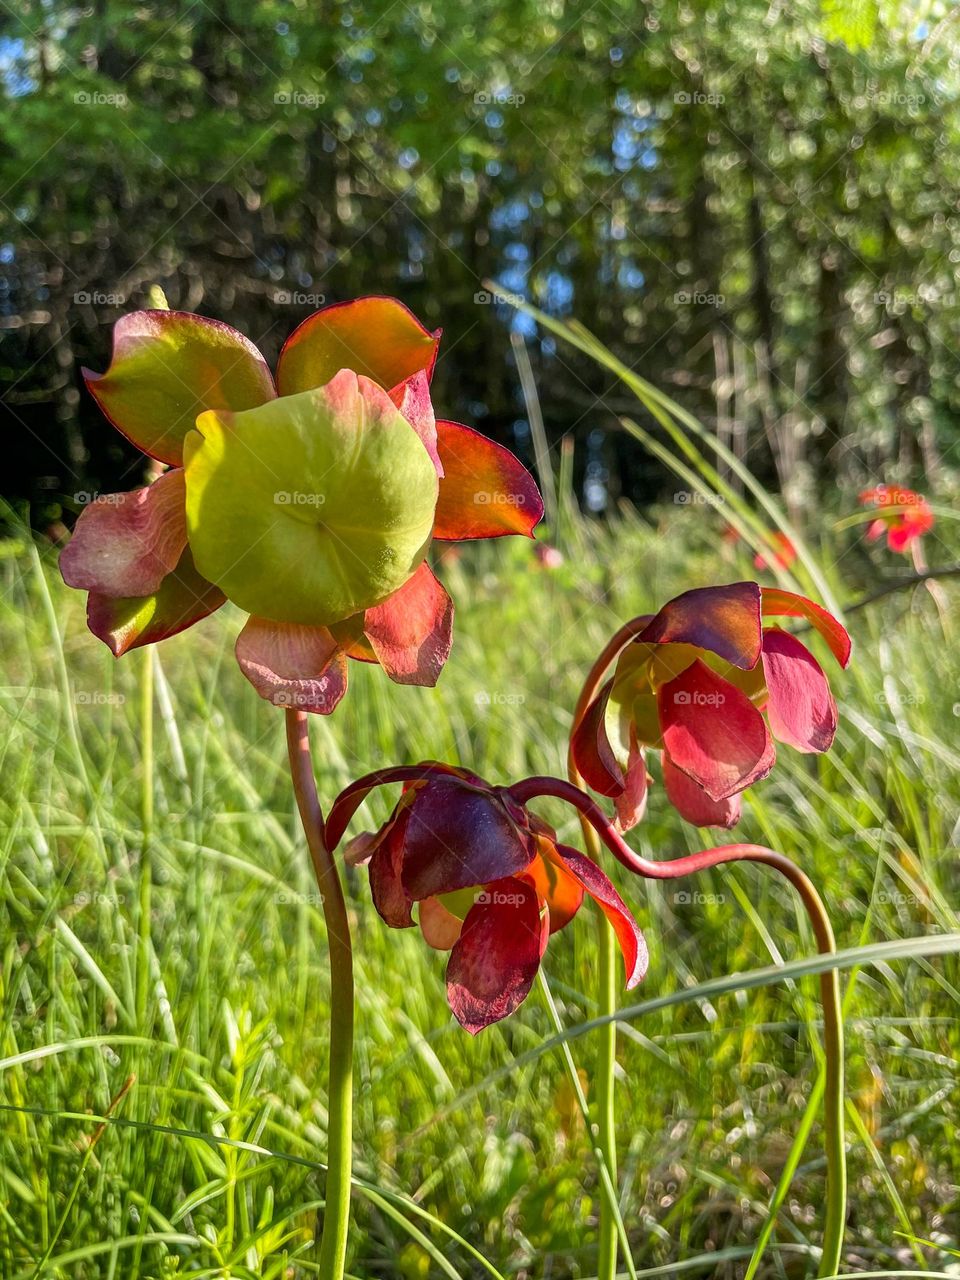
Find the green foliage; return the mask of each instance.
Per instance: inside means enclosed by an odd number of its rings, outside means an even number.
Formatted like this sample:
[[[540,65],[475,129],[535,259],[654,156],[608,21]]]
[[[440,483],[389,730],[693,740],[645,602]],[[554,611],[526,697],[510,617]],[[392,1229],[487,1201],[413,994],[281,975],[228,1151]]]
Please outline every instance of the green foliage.
[[[327,988],[323,927],[285,773],[282,717],[249,689],[229,654],[239,620],[229,609],[157,649],[152,838],[146,863],[140,853],[144,802],[138,654],[116,663],[83,629],[81,602],[21,546],[1,559],[4,742],[0,861],[0,1273],[26,1280],[47,1251],[50,1276],[311,1275],[322,1195]],[[358,955],[358,1192],[350,1271],[393,1278],[489,1275],[467,1246],[484,1254],[501,1274],[594,1275],[597,1172],[560,1052],[544,1045],[555,1025],[536,995],[511,1019],[474,1040],[457,1029],[443,999],[443,961],[412,932],[387,931],[372,908],[363,872],[347,873]],[[634,999],[656,1004],[619,1030],[619,1112],[624,1212],[639,1275],[681,1258],[720,1278],[745,1265],[816,1079],[814,987],[800,977],[739,992],[723,975],[813,954],[802,911],[777,880],[758,869],[722,871],[694,885],[644,886],[606,865],[640,913],[651,947],[651,972]],[[566,564],[547,572],[524,542],[472,547],[440,567],[458,603],[458,642],[437,691],[402,689],[355,663],[350,692],[335,717],[311,719],[321,794],[328,800],[350,777],[376,763],[439,757],[469,765],[497,781],[562,767],[569,711],[585,666],[617,623],[696,582],[750,575],[749,555],[718,551],[721,514],[671,506],[602,531],[567,517]],[[784,749],[775,775],[748,793],[742,833],[793,855],[823,886],[842,948],[956,930],[957,694],[960,665],[930,594],[921,587],[854,613],[855,663],[834,681],[842,707],[839,740],[826,758],[802,758]],[[960,1232],[956,1189],[958,959],[935,954],[932,938],[924,956],[847,971],[850,1097],[863,1131],[852,1128],[850,1248],[889,1275],[911,1263],[902,1232],[949,1245]],[[823,1176],[816,1121],[759,1274],[813,1275]],[[593,1015],[595,932],[586,913],[549,948],[546,970],[562,1023],[573,1031]],[[699,846],[656,789],[637,846],[660,857]],[[849,565],[861,531],[818,529],[811,539],[834,592],[849,598],[836,564]],[[590,1036],[570,1042],[590,1102]],[[576,820],[545,804],[566,838],[577,842]],[[955,527],[944,523],[942,557],[956,556]],[[387,816],[390,798],[374,798],[366,823]],[[936,1246],[922,1249],[935,1268],[950,1265]],[[141,948],[143,902],[149,903],[149,947]]]

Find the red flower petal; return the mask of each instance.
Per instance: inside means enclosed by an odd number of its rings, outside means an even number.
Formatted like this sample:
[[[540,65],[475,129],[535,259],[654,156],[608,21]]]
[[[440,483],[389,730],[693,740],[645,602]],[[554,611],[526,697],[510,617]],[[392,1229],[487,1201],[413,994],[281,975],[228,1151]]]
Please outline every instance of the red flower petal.
[[[760,658],[761,642],[760,586],[752,582],[741,582],[723,586],[692,589],[671,600],[657,613],[638,638],[643,643],[684,643],[711,651],[734,665],[746,670],[752,669]]]
[[[159,477],[155,483],[132,491],[99,498],[84,509],[78,520],[72,538],[60,555],[60,571],[67,585],[117,598],[147,596],[158,590],[164,578],[176,568],[187,544],[184,472],[177,468]]]
[[[410,811],[404,808],[397,811],[385,830],[381,833],[383,837],[371,856],[369,867],[371,894],[377,911],[389,926],[395,928],[411,927],[414,923],[411,909],[413,901],[403,884],[402,873],[405,854],[405,834]]]
[[[438,432],[431,399],[428,374],[422,370],[389,391],[390,398],[421,439],[436,469],[438,476],[442,478],[444,473],[438,450]]]
[[[820,753],[828,750],[833,741],[837,725],[837,707],[822,668],[806,647],[793,634],[771,627],[764,632],[763,665],[769,698],[766,708],[768,722],[775,738],[807,753]]]
[[[675,766],[699,783],[713,800],[723,800],[741,791],[769,773],[775,761],[775,750],[763,717],[746,695],[718,676],[698,659],[676,678],[662,685],[658,693],[658,704],[665,748]]]
[[[448,910],[438,898],[429,898],[422,901],[419,906],[418,921],[424,940],[433,948],[437,950],[450,951],[459,938],[462,928],[462,921]]]
[[[546,904],[549,914],[550,934],[555,933],[565,927],[574,918],[582,903],[584,892],[582,884],[563,864],[556,854],[554,841],[547,838],[538,841],[541,856],[536,856],[524,873],[534,886],[542,902]]]
[[[436,684],[451,648],[454,607],[452,600],[424,561],[406,584],[381,604],[365,612],[364,633],[379,662],[389,677],[397,683],[428,686]]]
[[[592,790],[609,797],[617,797],[623,794],[626,783],[624,773],[614,753],[608,738],[605,725],[606,709],[613,686],[612,678],[604,684],[579,721],[572,735],[570,747],[573,763],[583,779]]]
[[[595,863],[576,850],[562,845],[556,845],[556,851],[566,868],[580,883],[586,892],[598,905],[614,930],[624,958],[627,989],[633,988],[644,977],[648,962],[648,952],[641,930],[611,882]]]
[[[324,385],[344,368],[369,377],[387,391],[421,370],[432,375],[441,332],[429,333],[405,306],[394,298],[373,296],[324,307],[306,319],[286,341],[279,357],[277,379],[280,395],[290,395]]]
[[[154,458],[173,465],[181,464],[183,440],[199,413],[207,409],[240,411],[258,406],[277,395],[270,372],[259,350],[244,336],[226,324],[187,312],[148,310],[126,314],[114,325],[112,361],[104,375],[82,369],[87,387],[110,422],[135,445]]]
[[[763,587],[762,591],[761,608],[764,617],[779,616],[801,617],[810,622],[826,641],[841,667],[847,667],[852,647],[849,634],[837,619],[825,609],[803,596],[777,588]]]
[[[131,649],[163,640],[185,629],[218,609],[225,601],[225,595],[196,571],[190,552],[186,547],[175,570],[166,576],[157,591],[145,596],[116,598],[93,592],[88,595],[87,619],[90,630],[108,645],[117,658]]]
[[[456,1018],[467,1031],[473,1034],[511,1014],[527,996],[536,977],[548,930],[548,916],[541,917],[539,897],[532,886],[516,879],[503,879],[490,884],[466,916],[460,937],[452,950],[446,974],[449,1004]]]
[[[699,827],[731,828],[739,822],[741,815],[741,797],[739,793],[720,801],[713,801],[697,782],[672,764],[665,752],[662,757],[662,770],[665,789],[669,801],[685,820]]]
[[[411,899],[418,900],[463,888],[478,886],[522,872],[534,858],[536,847],[531,837],[517,827],[500,801],[489,790],[475,787],[452,775],[433,777],[417,791],[408,811],[403,866],[403,883]]]
[[[344,695],[347,685],[346,660],[336,640],[326,628],[277,622],[251,615],[237,638],[236,657],[241,670],[262,697],[277,706],[288,707],[329,715]]]
[[[622,832],[628,831],[640,822],[644,814],[647,801],[647,773],[644,749],[638,745],[636,730],[631,725],[629,755],[623,792],[615,798],[614,805],[617,816],[615,825]]]
[[[437,423],[439,456],[443,467],[434,531],[435,538],[449,540],[491,538],[513,534],[530,535],[543,516],[543,502],[533,477],[509,450],[466,426],[442,420]]]

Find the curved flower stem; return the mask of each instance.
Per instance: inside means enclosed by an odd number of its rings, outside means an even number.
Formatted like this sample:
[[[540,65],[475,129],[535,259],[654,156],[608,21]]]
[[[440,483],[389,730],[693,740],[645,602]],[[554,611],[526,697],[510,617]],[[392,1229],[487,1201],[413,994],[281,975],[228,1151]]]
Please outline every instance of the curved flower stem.
[[[310,754],[307,714],[290,708],[285,712],[288,755],[293,786],[320,894],[328,936],[331,988],[328,1096],[328,1148],[325,1202],[318,1272],[326,1280],[343,1280],[349,1220],[352,1165],[353,1044],[354,1032],[354,987],[352,946],[343,890],[336,864],[327,845],[322,811],[318,797]]]
[[[600,1040],[595,1080],[597,1131],[597,1146],[615,1189],[618,1178],[618,1163],[616,1133],[615,1079],[617,1027],[612,1017],[599,1033]],[[592,667],[579,697],[574,713],[572,734],[581,721],[607,670],[623,649],[648,623],[650,617],[642,616],[627,622],[612,636]],[[614,1015],[617,1005],[617,945],[612,927],[601,912],[597,912],[598,971],[597,990],[598,1009],[601,1015]],[[599,1209],[597,1280],[614,1280],[617,1270],[618,1233],[616,1220],[605,1198],[601,1198]],[[581,813],[581,823],[587,854],[595,861],[599,859],[600,847],[596,831]],[[572,746],[568,756],[568,774],[571,784],[579,787],[582,781],[573,759]]]
[[[577,786],[550,777],[532,777],[509,788],[512,797],[524,805],[536,797],[550,795],[573,805],[610,851],[630,870],[648,879],[671,880],[729,863],[747,861],[769,866],[780,873],[796,890],[807,913],[821,954],[835,954],[836,946],[832,927],[820,895],[806,874],[786,856],[760,845],[734,844],[706,850],[662,863],[644,858],[629,848],[598,805]],[[824,1135],[827,1164],[827,1202],[820,1276],[835,1276],[840,1263],[846,1208],[846,1165],[844,1131],[844,1066],[843,1027],[838,970],[832,969],[820,975],[823,1010],[825,1070]]]

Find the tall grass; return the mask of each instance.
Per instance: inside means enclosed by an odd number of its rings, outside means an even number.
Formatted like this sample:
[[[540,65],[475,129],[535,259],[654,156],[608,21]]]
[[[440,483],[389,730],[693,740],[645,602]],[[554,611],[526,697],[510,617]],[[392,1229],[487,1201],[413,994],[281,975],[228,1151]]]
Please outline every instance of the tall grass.
[[[0,564],[3,741],[0,858],[0,1276],[305,1276],[316,1274],[314,1238],[322,1207],[327,993],[322,921],[285,771],[282,716],[254,695],[230,655],[239,619],[229,608],[155,653],[152,734],[146,731],[138,656],[115,662],[84,629],[81,600],[58,584],[54,555],[10,541]],[[355,1277],[589,1277],[595,1273],[596,1167],[549,1003],[536,992],[517,1015],[473,1040],[455,1025],[443,999],[443,957],[426,950],[417,933],[386,930],[371,906],[363,872],[348,872],[358,963],[357,1193],[349,1269]],[[742,1275],[817,1078],[815,988],[803,965],[759,986],[712,980],[812,956],[805,923],[789,895],[760,870],[727,870],[698,885],[641,885],[606,867],[641,916],[653,956],[639,1007],[619,1024],[620,1197],[637,1275]],[[320,793],[327,801],[353,776],[379,764],[431,758],[461,762],[496,781],[562,769],[570,711],[585,668],[616,624],[696,583],[755,575],[748,557],[719,547],[723,516],[706,504],[617,514],[606,528],[578,520],[560,486],[565,565],[544,571],[524,543],[469,548],[440,569],[457,603],[457,643],[438,690],[399,689],[361,664],[351,664],[351,691],[334,717],[313,722]],[[850,671],[832,675],[843,719],[831,754],[804,759],[784,749],[775,775],[748,793],[741,836],[784,850],[822,884],[843,949],[957,932],[960,662],[930,596],[897,592],[850,616],[857,647]],[[848,1262],[879,1273],[948,1272],[959,1231],[957,1147],[960,974],[955,954],[922,945],[905,957],[869,950],[847,958],[852,1187]],[[585,913],[549,947],[546,979],[589,1106],[592,1039],[576,1033],[594,1015],[595,934]],[[759,1275],[813,1275],[823,1177],[816,1121],[759,1263]],[[816,569],[842,603],[871,585],[858,533],[825,524],[807,537]],[[637,846],[660,857],[700,846],[656,790]],[[542,807],[576,844],[573,815]],[[387,796],[369,802],[368,822],[386,816]]]

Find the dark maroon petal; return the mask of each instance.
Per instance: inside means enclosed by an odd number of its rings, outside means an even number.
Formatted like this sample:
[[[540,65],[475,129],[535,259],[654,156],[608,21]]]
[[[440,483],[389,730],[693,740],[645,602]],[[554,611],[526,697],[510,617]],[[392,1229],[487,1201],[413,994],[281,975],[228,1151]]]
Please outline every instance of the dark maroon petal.
[[[771,628],[764,631],[763,664],[769,698],[766,708],[767,718],[774,737],[806,753],[820,753],[828,750],[834,739],[838,718],[836,705],[822,668],[806,647],[794,635],[776,628]]]
[[[635,729],[631,724],[629,755],[625,778],[625,787],[621,794],[615,798],[614,805],[617,814],[616,825],[620,831],[625,832],[637,825],[643,817],[646,807],[648,790],[645,753],[638,743]]]
[[[526,868],[536,852],[532,837],[519,829],[509,816],[502,802],[488,789],[480,789],[454,777],[437,776],[418,789],[411,805],[407,824],[402,877],[405,889],[411,899],[418,900],[514,875]]]
[[[697,782],[672,764],[667,754],[663,752],[662,759],[663,780],[668,799],[683,819],[699,827],[718,827],[727,829],[737,825],[741,816],[741,797],[739,793],[720,801],[713,801]]]
[[[579,721],[572,734],[570,747],[573,763],[588,786],[599,794],[611,797],[621,796],[625,787],[624,772],[616,758],[608,738],[605,725],[606,709],[614,683],[612,678],[604,684]]]
[[[387,924],[395,928],[411,927],[414,923],[411,911],[412,901],[403,886],[401,878],[404,854],[404,834],[409,816],[409,810],[398,811],[384,832],[369,861],[369,871],[371,892],[376,909]]]
[[[564,866],[578,879],[585,891],[597,904],[610,923],[618,940],[624,960],[627,989],[631,988],[641,981],[645,974],[648,962],[648,952],[641,930],[627,907],[608,878],[592,860],[570,847],[557,844],[556,851]]]
[[[641,643],[683,643],[709,650],[734,665],[746,670],[752,669],[760,658],[761,640],[760,586],[753,582],[741,582],[723,586],[692,589],[669,601],[655,616],[639,636]]]
[[[723,800],[741,791],[769,773],[775,761],[775,750],[763,717],[748,697],[734,686],[717,675],[698,659],[676,678],[663,684],[658,692],[658,706],[663,733],[664,746],[674,765],[699,783],[713,800]]]
[[[548,914],[541,915],[540,900],[533,886],[520,880],[505,878],[488,885],[466,916],[460,937],[453,947],[447,969],[448,1000],[455,1017],[468,1032],[473,1034],[511,1014],[528,995],[537,974],[548,931]]]

